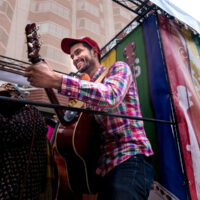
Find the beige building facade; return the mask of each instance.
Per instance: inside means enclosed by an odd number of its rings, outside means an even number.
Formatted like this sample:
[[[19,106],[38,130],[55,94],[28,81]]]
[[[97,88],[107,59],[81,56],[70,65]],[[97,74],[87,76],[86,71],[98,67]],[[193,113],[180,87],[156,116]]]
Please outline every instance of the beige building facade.
[[[27,55],[27,49],[25,33],[25,28],[26,24],[34,22],[39,26],[38,34],[40,35],[40,40],[41,44],[40,54],[55,70],[67,73],[75,70],[68,55],[64,54],[61,50],[60,45],[62,38],[69,37],[79,38],[85,36],[91,37],[97,41],[102,48],[107,43],[131,21],[134,17],[133,13],[110,0],[0,0],[0,55],[2,55],[28,62]]]

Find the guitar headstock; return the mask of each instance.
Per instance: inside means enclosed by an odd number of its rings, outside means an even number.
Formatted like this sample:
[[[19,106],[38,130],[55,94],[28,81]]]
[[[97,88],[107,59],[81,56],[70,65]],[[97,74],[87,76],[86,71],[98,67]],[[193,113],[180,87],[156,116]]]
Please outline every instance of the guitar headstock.
[[[125,60],[125,61],[130,67],[133,72],[134,68],[134,63],[136,58],[135,47],[135,42],[129,42],[125,47],[123,50],[123,56]]]
[[[39,42],[39,37],[37,33],[38,29],[39,29],[36,25],[35,23],[30,23],[32,24],[27,24],[25,28],[26,37],[27,41],[27,45],[28,57],[29,61],[33,63],[36,63],[42,60],[41,55],[40,57],[39,52],[41,45]]]

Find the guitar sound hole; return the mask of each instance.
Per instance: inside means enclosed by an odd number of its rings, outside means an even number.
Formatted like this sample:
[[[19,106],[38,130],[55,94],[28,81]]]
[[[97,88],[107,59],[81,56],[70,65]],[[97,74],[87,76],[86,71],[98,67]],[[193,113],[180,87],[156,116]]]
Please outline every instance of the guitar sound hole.
[[[64,116],[64,120],[67,122],[71,122],[77,118],[78,114],[77,112],[73,111],[70,111],[66,112]]]

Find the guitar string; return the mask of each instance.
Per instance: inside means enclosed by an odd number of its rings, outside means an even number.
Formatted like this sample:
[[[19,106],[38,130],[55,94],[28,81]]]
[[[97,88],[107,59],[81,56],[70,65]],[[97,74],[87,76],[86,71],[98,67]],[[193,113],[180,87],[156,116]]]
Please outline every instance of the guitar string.
[[[27,67],[31,65],[31,63],[27,62],[26,62],[19,60],[4,56],[0,55],[0,70],[8,71],[9,69],[9,72],[13,72],[14,73],[18,71],[21,72],[18,74],[23,75],[23,73]],[[66,75],[71,75],[69,74],[55,70],[53,70],[53,71]],[[77,73],[80,71],[75,72]],[[14,70],[15,69],[17,70]]]

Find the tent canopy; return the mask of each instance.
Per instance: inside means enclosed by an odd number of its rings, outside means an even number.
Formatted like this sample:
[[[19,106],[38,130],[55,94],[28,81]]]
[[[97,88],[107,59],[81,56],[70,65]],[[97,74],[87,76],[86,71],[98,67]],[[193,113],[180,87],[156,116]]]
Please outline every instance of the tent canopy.
[[[155,0],[151,0],[151,2],[155,4],[172,16],[173,16],[184,23],[188,25],[200,34],[200,14],[199,9],[200,5],[200,1],[194,0]]]

